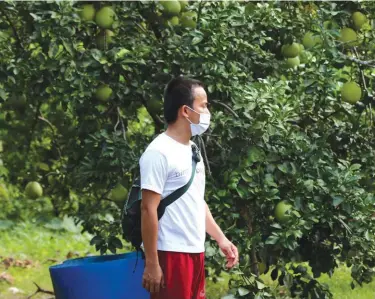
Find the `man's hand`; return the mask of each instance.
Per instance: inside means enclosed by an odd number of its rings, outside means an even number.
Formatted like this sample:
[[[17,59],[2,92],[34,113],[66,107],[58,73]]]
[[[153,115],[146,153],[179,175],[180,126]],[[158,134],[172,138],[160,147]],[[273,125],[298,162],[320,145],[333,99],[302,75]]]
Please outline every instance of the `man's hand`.
[[[146,264],[143,275],[143,279],[142,284],[145,289],[151,293],[157,293],[159,292],[161,287],[165,288],[164,287],[164,278],[162,270],[159,264],[147,264],[146,262]]]
[[[227,261],[227,268],[229,269],[233,267],[238,263],[239,257],[238,251],[237,247],[226,238],[225,238],[217,243],[219,247],[226,257]]]

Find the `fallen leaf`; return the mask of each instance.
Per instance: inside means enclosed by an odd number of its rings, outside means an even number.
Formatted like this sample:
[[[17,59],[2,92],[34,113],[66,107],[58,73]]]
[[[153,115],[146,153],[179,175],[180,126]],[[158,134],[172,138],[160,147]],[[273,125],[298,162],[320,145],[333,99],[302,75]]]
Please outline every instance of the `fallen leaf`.
[[[5,272],[4,272],[0,274],[0,281],[5,281],[9,283],[9,284],[13,284],[14,280],[14,278],[9,274]]]

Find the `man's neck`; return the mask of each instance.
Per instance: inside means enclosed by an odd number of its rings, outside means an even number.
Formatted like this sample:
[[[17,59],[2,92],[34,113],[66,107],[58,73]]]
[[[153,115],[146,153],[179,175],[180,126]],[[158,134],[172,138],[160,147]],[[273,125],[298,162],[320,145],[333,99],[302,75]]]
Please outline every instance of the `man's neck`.
[[[184,127],[177,124],[170,124],[172,125],[168,125],[167,129],[165,132],[168,136],[172,138],[178,142],[181,143],[185,145],[189,145],[189,143],[191,136],[191,132]]]

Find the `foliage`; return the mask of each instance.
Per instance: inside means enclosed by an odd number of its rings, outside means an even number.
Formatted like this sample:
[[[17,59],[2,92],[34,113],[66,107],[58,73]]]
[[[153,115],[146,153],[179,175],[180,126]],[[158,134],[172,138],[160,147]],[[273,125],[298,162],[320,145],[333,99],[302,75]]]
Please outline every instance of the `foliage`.
[[[96,45],[96,36],[104,32],[94,21],[80,20],[80,3],[61,1],[57,2],[0,2],[1,21],[0,56],[0,138],[3,143],[1,173],[6,184],[18,186],[21,191],[29,181],[39,181],[51,202],[55,216],[77,215],[85,230],[96,236],[92,242],[101,253],[117,251],[122,245],[119,239],[121,203],[108,198],[109,191],[119,183],[128,188],[137,169],[138,158],[153,136],[164,129],[162,118],[162,90],[171,77],[182,74],[200,78],[206,85],[212,105],[213,123],[208,134],[197,141],[207,155],[207,200],[220,225],[240,248],[241,263],[231,284],[233,296],[246,298],[264,298],[272,296],[269,286],[259,276],[258,263],[266,263],[266,273],[275,268],[272,277],[289,290],[285,296],[308,298],[332,298],[329,290],[317,280],[321,273],[333,273],[341,261],[352,267],[353,287],[371,282],[374,271],[374,168],[374,62],[367,59],[375,56],[374,21],[375,5],[371,2],[220,2],[190,2],[186,9],[196,14],[196,28],[165,21],[163,6],[156,2],[94,2],[95,9],[110,5],[116,14],[112,27],[111,43]],[[314,45],[297,53],[301,63],[295,67],[288,66],[282,50],[283,45],[302,42],[306,33],[314,35]],[[341,100],[341,85],[349,81],[355,81],[362,89],[362,101],[352,104]],[[207,251],[208,269],[214,275],[219,275],[223,268],[223,260],[214,244],[208,241]],[[282,200],[292,205],[287,222],[280,223],[274,219],[274,207]],[[355,28],[350,15],[356,11],[362,12],[370,18],[361,28]],[[356,29],[357,40],[343,43],[339,34],[344,27]],[[96,89],[104,84],[113,90],[109,99],[103,103],[96,96]],[[306,272],[301,262],[308,262],[312,269],[311,275]],[[15,192],[18,201],[25,200],[24,195]]]

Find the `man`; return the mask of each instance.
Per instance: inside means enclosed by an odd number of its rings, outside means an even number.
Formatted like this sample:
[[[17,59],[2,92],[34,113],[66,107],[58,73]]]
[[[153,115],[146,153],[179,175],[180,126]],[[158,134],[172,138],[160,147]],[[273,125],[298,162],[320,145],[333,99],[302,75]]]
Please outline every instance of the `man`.
[[[205,175],[203,159],[197,163],[196,172],[193,182],[187,191],[177,200],[167,207],[162,218],[158,222],[157,209],[160,201],[175,190],[185,185],[190,179],[192,171],[192,136],[202,134],[207,130],[210,120],[207,97],[203,84],[199,81],[182,77],[177,77],[169,82],[164,92],[164,116],[168,125],[166,131],[157,136],[146,149],[140,160],[142,199],[141,211],[142,219],[142,236],[145,255],[145,267],[143,277],[143,287],[149,291],[152,299],[200,299],[205,298],[204,247],[206,232],[215,240],[227,259],[227,267],[231,268],[238,263],[238,250],[225,236],[213,218],[204,198],[205,186]]]

